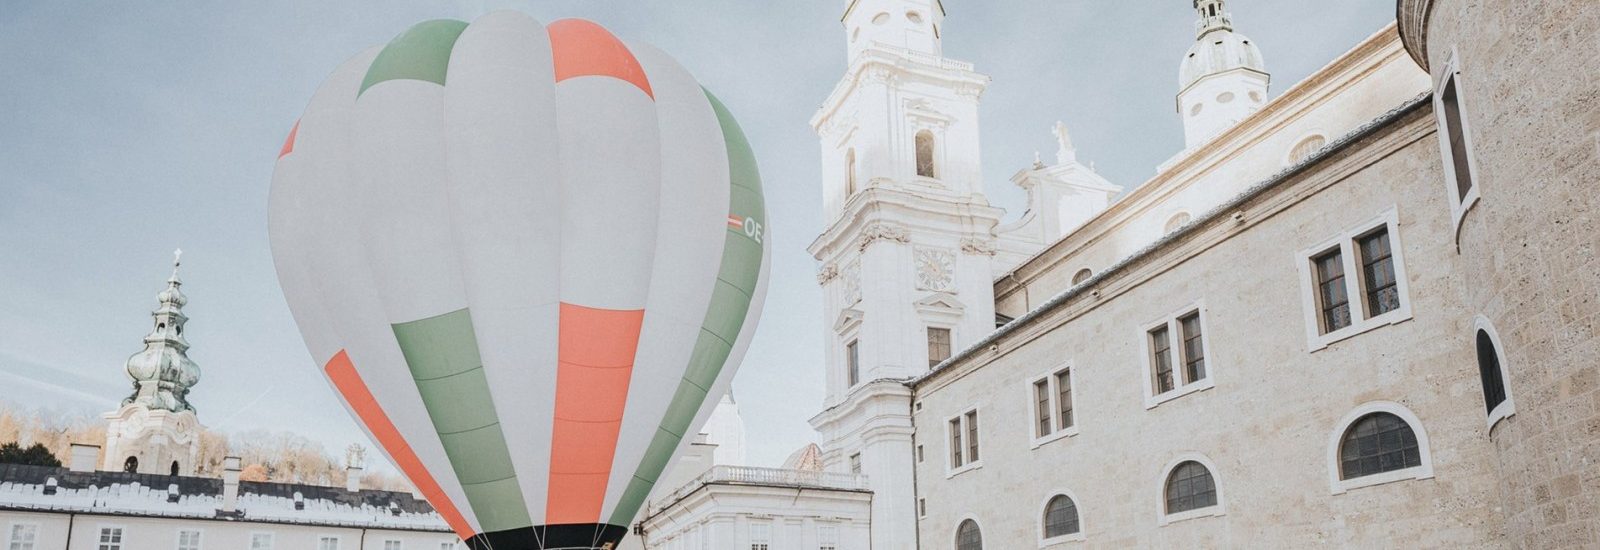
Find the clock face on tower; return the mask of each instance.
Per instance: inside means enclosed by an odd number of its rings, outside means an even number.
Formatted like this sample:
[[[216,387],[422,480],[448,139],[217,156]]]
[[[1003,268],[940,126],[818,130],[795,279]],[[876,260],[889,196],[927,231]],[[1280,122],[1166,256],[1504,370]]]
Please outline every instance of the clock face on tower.
[[[954,256],[948,251],[918,248],[915,252],[914,257],[918,289],[933,291],[951,291],[954,281]]]

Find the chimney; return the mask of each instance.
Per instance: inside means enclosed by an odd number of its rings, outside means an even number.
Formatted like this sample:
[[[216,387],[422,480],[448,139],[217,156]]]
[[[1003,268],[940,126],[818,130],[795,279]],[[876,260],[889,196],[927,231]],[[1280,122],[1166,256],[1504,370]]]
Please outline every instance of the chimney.
[[[223,477],[224,484],[223,501],[221,511],[226,514],[234,514],[237,507],[238,494],[241,469],[241,459],[237,457],[225,457]]]
[[[98,463],[100,446],[74,443],[70,445],[69,470],[73,472],[94,472]]]
[[[347,466],[346,479],[347,490],[350,492],[358,492],[361,487],[361,481],[363,472],[363,468],[355,465]]]

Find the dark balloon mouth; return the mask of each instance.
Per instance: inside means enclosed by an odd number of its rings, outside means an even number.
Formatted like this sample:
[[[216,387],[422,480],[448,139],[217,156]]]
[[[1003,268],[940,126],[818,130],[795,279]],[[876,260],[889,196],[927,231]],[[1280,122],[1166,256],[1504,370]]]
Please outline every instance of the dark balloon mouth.
[[[567,524],[535,526],[494,532],[481,533],[464,541],[471,550],[608,550],[616,548],[627,532],[626,527],[599,523],[586,524]]]

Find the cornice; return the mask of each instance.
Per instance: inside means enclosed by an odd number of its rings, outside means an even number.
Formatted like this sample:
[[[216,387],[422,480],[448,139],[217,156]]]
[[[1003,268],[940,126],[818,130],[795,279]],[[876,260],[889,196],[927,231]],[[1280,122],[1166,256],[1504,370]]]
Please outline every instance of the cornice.
[[[1427,30],[1435,0],[1397,0],[1396,17],[1400,37],[1407,51],[1415,62],[1426,71],[1430,71],[1427,52]]]

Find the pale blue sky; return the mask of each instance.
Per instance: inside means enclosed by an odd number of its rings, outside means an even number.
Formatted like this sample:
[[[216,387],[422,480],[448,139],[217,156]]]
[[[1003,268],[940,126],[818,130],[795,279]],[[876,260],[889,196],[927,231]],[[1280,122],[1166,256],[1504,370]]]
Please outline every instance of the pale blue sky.
[[[0,400],[56,410],[103,412],[128,392],[121,363],[139,349],[174,247],[184,248],[192,356],[205,372],[192,397],[205,424],[231,432],[254,429],[296,431],[323,442],[331,452],[362,438],[306,353],[277,285],[265,234],[265,203],[275,155],[309,97],[338,62],[427,18],[473,18],[491,8],[514,7],[545,21],[568,17],[595,19],[626,39],[647,41],[673,54],[735,111],[757,151],[768,197],[775,257],[767,311],[734,386],[747,426],[749,461],[776,466],[791,451],[816,439],[806,420],[821,407],[823,315],[813,261],[803,249],[821,229],[818,143],[806,123],[845,69],[844,36],[838,22],[846,0],[510,0],[406,1],[102,2],[0,0],[0,269]],[[1082,158],[1115,183],[1135,187],[1182,146],[1181,126],[1173,107],[1179,61],[1193,38],[1189,0],[946,0],[945,53],[995,78],[982,104],[984,174],[992,201],[1018,215],[1022,196],[1006,179],[1040,151],[1055,151],[1049,128],[1058,119],[1068,122]],[[1394,0],[1233,0],[1236,28],[1262,47],[1277,94],[1393,20]]]

